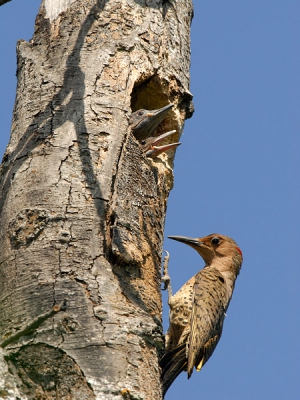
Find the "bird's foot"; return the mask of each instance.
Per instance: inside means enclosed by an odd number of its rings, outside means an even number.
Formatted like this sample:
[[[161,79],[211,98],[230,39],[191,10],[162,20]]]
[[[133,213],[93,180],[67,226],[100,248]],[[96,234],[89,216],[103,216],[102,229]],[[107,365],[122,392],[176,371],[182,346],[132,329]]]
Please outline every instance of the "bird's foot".
[[[164,252],[167,254],[164,256],[163,263],[163,274],[161,280],[164,285],[163,289],[161,290],[170,290],[171,288],[171,279],[168,273],[168,265],[170,257],[170,256],[168,251],[164,250]]]

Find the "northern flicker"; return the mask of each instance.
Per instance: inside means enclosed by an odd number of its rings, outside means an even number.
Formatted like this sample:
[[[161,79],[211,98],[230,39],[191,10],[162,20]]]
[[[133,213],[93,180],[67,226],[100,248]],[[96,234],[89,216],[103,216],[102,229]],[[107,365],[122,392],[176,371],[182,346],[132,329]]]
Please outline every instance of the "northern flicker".
[[[132,113],[129,120],[129,124],[132,130],[133,134],[138,141],[144,140],[150,137],[160,123],[165,117],[168,112],[173,106],[173,104],[170,104],[162,108],[155,110],[147,110],[141,109],[136,111]]]
[[[170,308],[170,324],[166,336],[166,352],[159,363],[162,369],[163,396],[181,371],[186,370],[189,379],[195,367],[199,372],[214,351],[221,336],[223,324],[232,295],[236,279],[241,268],[243,257],[240,249],[233,239],[220,234],[212,234],[202,238],[192,238],[180,236],[169,236],[169,238],[187,244],[195,249],[205,262],[205,267],[185,283],[178,292],[173,295],[168,287],[169,295],[168,303]],[[163,279],[166,286],[171,282],[166,270]]]
[[[176,129],[171,131],[167,132],[157,137],[150,137],[147,139],[140,141],[140,143],[146,156],[154,158],[155,157],[163,152],[167,151],[171,149],[175,148],[181,144],[181,142],[171,143],[170,143],[163,145],[158,146],[162,141],[171,135],[175,133],[176,133]]]

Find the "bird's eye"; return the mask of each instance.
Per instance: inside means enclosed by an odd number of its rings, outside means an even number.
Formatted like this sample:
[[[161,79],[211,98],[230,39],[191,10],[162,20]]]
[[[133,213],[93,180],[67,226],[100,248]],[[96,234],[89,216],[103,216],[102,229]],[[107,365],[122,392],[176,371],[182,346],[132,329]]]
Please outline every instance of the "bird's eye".
[[[220,243],[220,239],[218,237],[214,237],[213,239],[212,237],[211,243],[214,245],[218,245]]]
[[[146,140],[143,140],[139,143],[142,145],[146,145]]]
[[[142,116],[144,113],[143,109],[142,111],[141,109],[138,113],[139,116]]]

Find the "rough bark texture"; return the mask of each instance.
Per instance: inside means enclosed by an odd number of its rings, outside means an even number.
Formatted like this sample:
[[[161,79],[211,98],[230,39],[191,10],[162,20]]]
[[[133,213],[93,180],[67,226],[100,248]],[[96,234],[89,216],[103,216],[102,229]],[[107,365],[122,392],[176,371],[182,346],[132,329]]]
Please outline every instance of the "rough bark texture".
[[[166,201],[173,182],[172,154],[164,154],[155,160],[147,159],[128,128],[128,118],[131,112],[141,108],[154,109],[172,102],[174,107],[162,124],[161,131],[177,129],[177,140],[185,120],[191,113],[191,96],[188,89],[190,56],[189,31],[192,14],[191,1],[139,1],[127,0],[111,1],[67,0],[59,2],[44,0],[37,16],[34,37],[30,42],[20,41],[18,45],[18,85],[10,139],[1,168],[2,187],[1,192],[0,337],[2,350],[0,356],[0,386],[6,398],[39,399],[161,399],[161,389],[158,357],[163,347],[161,318],[160,268]]]

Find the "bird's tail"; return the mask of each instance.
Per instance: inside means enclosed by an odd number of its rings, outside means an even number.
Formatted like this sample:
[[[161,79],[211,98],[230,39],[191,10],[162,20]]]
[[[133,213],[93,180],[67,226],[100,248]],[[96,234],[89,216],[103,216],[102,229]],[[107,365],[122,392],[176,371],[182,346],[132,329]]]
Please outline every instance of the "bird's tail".
[[[161,377],[163,385],[163,395],[164,397],[168,389],[179,374],[185,369],[187,364],[186,351],[186,344],[183,344],[166,353],[161,359],[159,364],[162,369]]]

